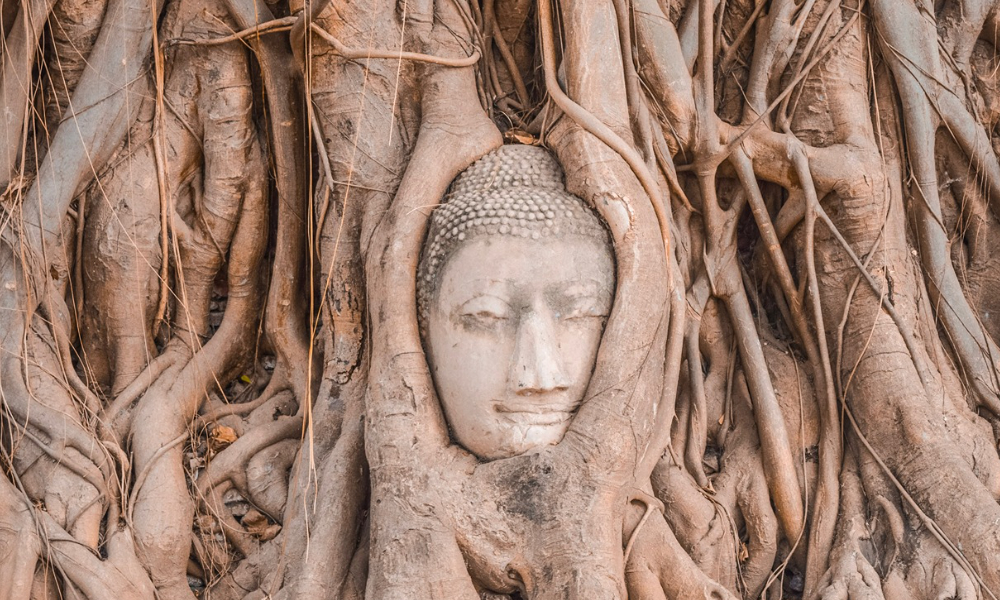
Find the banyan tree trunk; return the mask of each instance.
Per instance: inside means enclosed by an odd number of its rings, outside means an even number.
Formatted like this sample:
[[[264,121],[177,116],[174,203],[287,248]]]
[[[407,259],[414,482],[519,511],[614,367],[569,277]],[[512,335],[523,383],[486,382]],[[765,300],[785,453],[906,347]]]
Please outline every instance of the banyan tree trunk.
[[[1000,130],[999,6],[984,0],[271,0],[2,0],[0,21],[0,599],[27,600],[518,598],[968,600],[1000,595]],[[613,299],[583,394],[561,441],[487,461],[464,447],[443,408],[428,355],[425,326],[418,316],[418,271],[430,222],[460,173],[509,144],[540,146],[560,164],[565,191],[583,200],[606,228],[614,256]],[[503,266],[482,261],[477,270],[488,279]]]

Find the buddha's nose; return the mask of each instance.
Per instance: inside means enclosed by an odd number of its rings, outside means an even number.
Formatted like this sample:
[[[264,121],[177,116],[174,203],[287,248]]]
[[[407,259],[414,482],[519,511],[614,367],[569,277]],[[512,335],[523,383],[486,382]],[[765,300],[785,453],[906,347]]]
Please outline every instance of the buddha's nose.
[[[512,372],[513,386],[517,395],[524,396],[568,389],[569,381],[562,364],[555,320],[553,316],[531,312],[523,317],[518,327],[515,351],[512,360]]]

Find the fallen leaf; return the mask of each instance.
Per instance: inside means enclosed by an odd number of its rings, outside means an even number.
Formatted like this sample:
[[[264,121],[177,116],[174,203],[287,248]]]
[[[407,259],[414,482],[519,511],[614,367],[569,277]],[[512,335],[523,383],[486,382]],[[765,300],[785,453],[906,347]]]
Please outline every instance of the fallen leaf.
[[[209,445],[212,452],[216,453],[235,442],[238,438],[235,430],[229,426],[218,425],[212,429],[209,438]]]
[[[256,537],[262,541],[268,541],[277,536],[281,529],[281,526],[275,523],[271,523],[267,517],[255,509],[250,509],[244,516],[241,522],[246,529],[248,533]]]

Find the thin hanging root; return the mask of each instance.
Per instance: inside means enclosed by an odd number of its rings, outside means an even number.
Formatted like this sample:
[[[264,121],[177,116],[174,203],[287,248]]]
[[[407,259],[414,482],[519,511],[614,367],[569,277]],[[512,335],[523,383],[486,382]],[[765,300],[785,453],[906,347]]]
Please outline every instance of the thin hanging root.
[[[665,510],[664,503],[654,496],[641,491],[636,491],[629,497],[629,502],[633,502],[637,501],[643,504],[645,507],[643,515],[629,536],[628,541],[625,547],[623,562],[628,564],[630,555],[638,534],[653,512],[658,511],[662,515]]]
[[[767,6],[767,2],[757,2],[753,11],[749,16],[743,26],[731,42],[722,59],[719,66],[719,72],[728,73],[735,59],[737,58],[737,52],[751,30],[756,24],[762,10]]]
[[[515,88],[515,92],[522,107],[528,107],[531,99],[519,70],[514,56],[501,31],[497,30],[493,32],[492,38],[504,62]],[[494,9],[495,0],[485,0],[483,10],[485,19],[495,27],[497,21]]]
[[[681,545],[655,504],[650,504],[643,500],[647,505],[640,518],[642,526],[636,526],[634,535],[630,537],[631,549],[625,567],[625,576],[629,599],[652,600],[669,598],[673,600],[703,600],[708,598],[722,600],[736,600],[736,596],[721,585],[707,577]]]
[[[540,0],[538,5],[542,43],[543,65],[547,93],[559,108],[586,131],[593,135],[622,157],[641,184],[653,206],[659,226],[664,245],[664,250],[667,257],[671,255],[670,242],[669,216],[665,208],[658,183],[647,167],[643,158],[624,140],[609,127],[570,98],[563,92],[556,75],[556,67],[551,0]],[[671,279],[667,284],[672,285],[672,271],[668,275]]]
[[[154,60],[155,90],[155,105],[153,123],[152,142],[160,212],[160,249],[161,255],[159,297],[153,323],[152,332],[158,331],[163,321],[167,308],[169,292],[169,244],[171,216],[174,212],[164,150],[165,143],[164,98],[164,71],[162,51],[159,43],[157,27],[152,27],[152,49]],[[156,17],[155,12],[151,16],[155,23]]]
[[[860,272],[855,278],[848,292],[844,303],[844,307],[841,320],[838,326],[837,339],[837,353],[835,367],[837,373],[843,373],[843,362],[842,364],[843,352],[844,332],[847,326],[852,303],[862,279]],[[879,236],[868,255],[863,266],[864,269],[868,269],[876,254],[877,249],[884,239],[884,228],[883,234]],[[844,385],[844,389],[838,390],[841,396],[845,396],[847,387],[842,381],[838,381],[838,388]]]
[[[133,522],[133,514],[137,495],[142,488],[149,474],[151,469],[159,459],[167,453],[180,445],[188,439],[188,432],[185,431],[167,444],[157,449],[151,458],[139,473],[134,482],[132,488],[126,507],[126,519],[129,523]]]
[[[792,159],[806,195],[805,251],[808,280],[807,287],[810,294],[822,369],[827,391],[825,402],[820,403],[820,470],[816,493],[817,501],[808,548],[806,587],[807,597],[827,569],[829,555],[832,548],[839,503],[839,475],[843,457],[841,427],[833,385],[833,379],[819,289],[820,283],[817,275],[815,261],[815,212],[819,202],[804,152],[793,152]]]
[[[653,150],[656,161],[669,185],[672,196],[680,200],[686,209],[693,213],[699,212],[692,204],[681,186],[677,176],[676,167],[671,156],[665,140],[663,132],[658,123],[653,123],[654,127],[653,138]]]
[[[462,68],[475,65],[482,57],[480,50],[475,48],[472,54],[464,58],[448,58],[419,53],[400,51],[390,51],[370,49],[356,49],[347,47],[335,37],[315,23],[310,23],[310,30],[317,34],[331,45],[336,53],[344,58],[356,60],[373,59],[382,59],[405,60],[426,63],[445,67]]]
[[[86,220],[86,203],[87,193],[79,194],[77,206],[76,248],[74,258],[72,292],[74,313],[72,322],[79,323],[83,321],[85,292],[83,281],[83,259],[84,235]]]
[[[299,17],[291,16],[281,18],[271,19],[252,26],[227,36],[212,38],[200,39],[178,38],[165,41],[166,46],[178,45],[215,46],[242,40],[257,35],[275,33],[289,30],[299,21]]]
[[[637,139],[635,144],[645,156],[650,171],[654,170],[653,164],[655,159],[653,150],[652,131],[650,124],[650,114],[643,94],[641,90],[640,82],[632,52],[634,45],[634,41],[631,34],[632,28],[629,3],[624,0],[613,0],[614,9],[617,18],[618,34],[622,59],[629,119]]]

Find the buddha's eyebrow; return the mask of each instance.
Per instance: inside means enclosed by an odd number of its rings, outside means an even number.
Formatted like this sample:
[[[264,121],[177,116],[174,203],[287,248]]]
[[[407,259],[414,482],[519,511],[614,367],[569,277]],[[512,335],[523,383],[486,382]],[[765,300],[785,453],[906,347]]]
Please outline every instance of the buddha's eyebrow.
[[[594,278],[585,278],[573,277],[572,279],[568,279],[561,282],[552,283],[547,286],[548,291],[561,293],[565,295],[605,293],[610,292],[612,288],[602,281]]]
[[[470,299],[478,294],[505,294],[510,295],[516,284],[516,279],[509,277],[487,276],[477,276],[464,280],[463,284],[456,286],[456,289],[475,290]]]
[[[551,284],[545,292],[546,296],[549,301],[561,301],[568,298],[572,299],[591,298],[610,301],[613,296],[613,290],[599,280],[593,279],[574,279],[566,282]]]
[[[505,298],[496,294],[486,291],[482,291],[474,294],[457,302],[453,309],[456,311],[460,311],[469,303],[482,298],[492,298],[502,303],[512,310],[513,310],[513,305]]]

